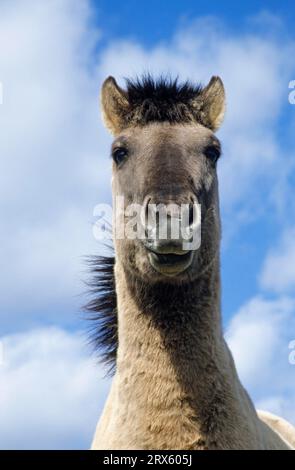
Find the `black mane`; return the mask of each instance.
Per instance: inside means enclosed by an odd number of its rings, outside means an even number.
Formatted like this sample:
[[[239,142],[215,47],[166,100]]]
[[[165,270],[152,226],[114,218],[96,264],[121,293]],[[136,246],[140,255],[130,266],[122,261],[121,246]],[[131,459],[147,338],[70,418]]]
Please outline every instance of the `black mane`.
[[[88,263],[91,269],[92,279],[88,284],[92,298],[84,308],[88,314],[91,325],[89,329],[91,342],[96,350],[100,352],[102,362],[107,366],[109,375],[114,372],[116,363],[116,356],[118,340],[117,327],[117,304],[115,284],[114,269],[115,260],[114,256],[95,256],[88,259]]]
[[[155,79],[150,75],[145,75],[140,78],[133,79],[126,79],[127,88],[126,92],[130,106],[130,110],[126,118],[130,121],[139,123],[144,125],[152,121],[187,122],[197,119],[199,110],[192,107],[192,100],[201,95],[202,89],[201,85],[194,85],[187,81],[180,84],[177,78],[173,80],[171,78],[163,77]]]

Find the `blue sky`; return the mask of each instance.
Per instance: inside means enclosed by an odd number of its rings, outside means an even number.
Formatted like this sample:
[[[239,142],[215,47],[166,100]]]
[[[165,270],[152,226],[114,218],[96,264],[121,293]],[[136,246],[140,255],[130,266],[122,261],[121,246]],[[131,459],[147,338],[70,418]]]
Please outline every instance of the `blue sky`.
[[[98,105],[99,87],[106,76],[112,73],[123,86],[123,77],[149,70],[155,74],[166,72],[206,84],[213,74],[219,74],[224,82],[227,94],[227,112],[224,124],[218,135],[223,145],[223,155],[218,167],[223,225],[222,260],[222,302],[225,331],[242,379],[258,406],[280,414],[294,422],[295,367],[288,362],[289,342],[295,338],[295,268],[294,139],[295,107],[288,102],[288,83],[295,78],[295,39],[294,26],[295,6],[290,2],[225,2],[185,1],[140,2],[45,0],[37,3],[33,1],[4,0],[0,6],[0,81],[3,87],[3,102],[0,106],[0,203],[1,211],[0,254],[3,270],[0,286],[1,301],[0,332],[4,354],[0,363],[0,447],[87,448],[107,392],[108,382],[102,379],[103,372],[90,355],[85,342],[85,325],[79,309],[82,302],[83,280],[86,276],[83,255],[100,252],[101,248],[92,236],[93,208],[97,203],[110,201],[110,137],[102,125]]]
[[[164,0],[160,2],[156,0],[152,0],[148,2],[142,2],[140,6],[136,0],[126,2],[102,0],[104,1],[92,1],[97,13],[96,21],[99,25],[103,25],[105,42],[115,37],[127,37],[151,47],[156,43],[167,41],[181,24],[189,24],[194,17],[211,15],[216,16],[224,23],[226,28],[237,33],[244,31],[249,31],[248,19],[252,16],[256,16],[258,12],[266,10],[279,17],[283,20],[286,32],[294,34],[293,27],[295,15],[293,2],[289,0],[280,3],[274,0],[268,1],[249,1],[245,2],[223,1],[214,0],[209,2],[205,0],[185,0],[185,2]]]

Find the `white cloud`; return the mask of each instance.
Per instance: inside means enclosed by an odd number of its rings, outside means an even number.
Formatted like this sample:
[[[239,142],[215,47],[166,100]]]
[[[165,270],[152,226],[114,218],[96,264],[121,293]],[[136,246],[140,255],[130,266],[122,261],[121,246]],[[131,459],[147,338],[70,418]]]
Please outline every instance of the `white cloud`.
[[[50,314],[50,322],[58,323],[62,320],[69,322],[73,321],[75,313],[83,301],[77,298],[77,293],[86,288],[82,282],[84,276],[82,268],[82,259],[83,249],[90,249],[89,237],[91,233],[91,228],[86,212],[84,215],[79,208],[70,207],[52,222],[35,225],[31,227],[20,225],[17,230],[10,234],[10,246],[13,246],[13,257],[10,251],[3,253],[2,261],[8,268],[2,282],[2,292],[1,299],[3,307],[1,321],[10,324],[17,317],[18,328],[25,327],[31,322],[30,313],[33,311],[37,312],[38,320],[47,323]],[[56,299],[59,299],[59,309],[55,307]],[[19,311],[21,307],[22,315],[19,319]],[[63,310],[63,319],[59,318]]]
[[[1,1],[0,10],[0,53],[1,73],[0,80],[3,84],[3,103],[0,107],[0,185],[1,229],[0,240],[1,262],[5,267],[6,273],[1,288],[2,310],[1,321],[7,331],[12,320],[23,326],[34,317],[42,320],[50,305],[62,321],[66,306],[73,305],[72,296],[78,292],[77,282],[82,268],[81,256],[97,250],[91,232],[92,210],[95,204],[109,200],[110,180],[109,138],[101,125],[98,106],[99,82],[95,71],[96,61],[95,49],[100,33],[92,24],[91,9],[87,0],[54,0],[50,2],[20,1]]]
[[[39,207],[43,204],[49,212],[49,205],[65,199],[70,189],[72,196],[80,199],[86,191],[82,184],[97,184],[101,169],[95,169],[95,153],[99,151],[103,134],[99,135],[98,129],[99,116],[97,106],[98,85],[93,74],[93,51],[99,33],[90,26],[88,1],[55,1],[43,3],[14,1],[1,3],[0,30],[0,54],[4,101],[1,107],[1,195],[17,199],[18,207],[27,203],[34,207],[34,197],[38,197]]]
[[[240,378],[259,408],[276,413],[295,423],[294,403],[295,399],[295,366],[290,363],[289,358],[290,352],[289,345],[290,341],[295,339],[295,299],[287,297],[283,297],[272,300],[267,300],[260,295],[249,300],[233,317],[227,329],[226,338],[233,353]]]
[[[66,0],[37,3],[31,0],[25,3],[16,0],[2,2],[0,8],[0,43],[1,79],[3,83],[4,103],[0,107],[0,204],[4,229],[0,237],[1,257],[6,266],[6,276],[1,291],[4,309],[2,320],[7,328],[7,319],[13,314],[23,323],[24,317],[16,306],[16,299],[23,298],[23,305],[34,303],[29,315],[40,317],[36,312],[49,303],[56,306],[55,310],[64,310],[64,298],[69,299],[77,290],[75,279],[80,266],[81,255],[96,251],[90,227],[93,206],[110,198],[110,162],[108,158],[110,140],[100,121],[97,103],[100,83],[110,72],[119,79],[149,70],[157,74],[170,72],[192,80],[207,82],[212,74],[220,74],[225,82],[228,98],[228,111],[224,127],[220,134],[224,144],[224,154],[219,167],[223,209],[230,215],[224,224],[226,234],[251,217],[246,214],[259,206],[257,195],[262,185],[274,186],[280,175],[279,148],[283,146],[274,135],[273,130],[286,97],[285,80],[288,84],[293,64],[293,44],[289,41],[281,42],[278,36],[248,35],[235,35],[227,32],[222,23],[213,18],[200,19],[180,28],[170,40],[150,48],[122,39],[112,42],[98,55],[95,48],[101,33],[93,26],[91,5],[87,0],[73,1]]]
[[[55,327],[34,330],[1,338],[4,354],[4,363],[0,363],[0,449],[44,449],[89,448],[94,430],[106,396],[108,387],[108,381],[102,381],[102,372],[95,364],[94,358],[90,358],[80,333],[70,333]]]
[[[123,76],[133,76],[145,70],[166,73],[206,83],[212,74],[220,74],[225,82],[228,99],[227,117],[220,135],[224,145],[224,154],[219,167],[222,206],[228,216],[224,224],[227,231],[254,216],[252,210],[268,204],[266,199],[261,200],[262,187],[281,208],[289,201],[285,183],[294,167],[290,163],[294,149],[289,142],[282,142],[275,131],[283,106],[287,103],[288,83],[294,76],[294,45],[288,38],[270,34],[232,34],[214,18],[201,19],[181,27],[172,39],[151,48],[122,39],[113,42],[97,56],[96,45],[101,33],[93,26],[91,5],[87,0],[54,0],[47,2],[4,0],[0,6],[0,56],[3,103],[0,107],[0,201],[2,230],[0,236],[1,264],[6,267],[0,285],[1,304],[1,322],[7,330],[50,321],[71,322],[67,313],[80,276],[80,256],[94,251],[90,222],[93,206],[109,197],[110,162],[108,158],[110,138],[102,127],[97,106],[99,85],[109,73],[121,80]],[[98,414],[100,389],[95,368],[81,351],[79,337],[58,329],[43,329],[4,338],[8,363],[0,369],[0,445],[4,447],[72,447],[88,445]],[[230,324],[228,335],[243,380],[261,405],[294,421],[294,366],[288,365],[288,341],[294,330],[293,299],[281,298],[272,301],[257,297],[241,308]],[[268,255],[261,278],[261,286],[279,292],[293,288],[295,258],[292,229],[284,234],[280,248]],[[259,18],[260,25],[270,24],[279,27],[277,20],[269,15]],[[293,135],[286,128],[284,136]]]
[[[260,278],[260,283],[263,288],[272,290],[277,293],[292,291],[295,286],[295,228],[292,227],[285,230],[278,245],[270,250],[265,259]]]
[[[283,417],[291,423],[295,425],[295,420],[294,401],[295,397],[293,393],[289,396],[279,395],[272,396],[268,396],[268,398],[259,400],[256,401],[256,405],[257,409],[266,411],[270,411],[278,416]]]

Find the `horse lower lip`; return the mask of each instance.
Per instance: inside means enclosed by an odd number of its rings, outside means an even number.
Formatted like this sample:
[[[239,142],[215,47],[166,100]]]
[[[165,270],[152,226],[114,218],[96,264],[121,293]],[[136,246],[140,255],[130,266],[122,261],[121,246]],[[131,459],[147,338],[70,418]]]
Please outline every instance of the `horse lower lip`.
[[[156,253],[154,252],[150,254],[155,260],[158,263],[164,265],[172,265],[182,263],[188,258],[190,254],[189,252],[185,253],[182,255],[171,253]]]
[[[149,258],[150,262],[155,269],[160,272],[164,274],[171,275],[176,274],[183,271],[188,268],[191,263],[193,255],[191,251],[183,254],[184,255],[174,254],[160,254],[153,252],[149,252]]]

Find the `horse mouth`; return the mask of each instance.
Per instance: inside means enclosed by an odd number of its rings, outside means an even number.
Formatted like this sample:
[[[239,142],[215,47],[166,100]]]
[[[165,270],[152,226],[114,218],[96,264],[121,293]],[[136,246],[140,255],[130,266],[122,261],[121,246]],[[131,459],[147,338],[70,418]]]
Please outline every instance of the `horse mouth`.
[[[164,254],[153,251],[149,251],[148,255],[150,263],[155,270],[164,275],[169,276],[174,276],[183,272],[191,265],[193,257],[193,251],[188,251],[181,253],[166,253]]]

